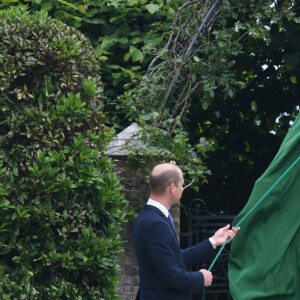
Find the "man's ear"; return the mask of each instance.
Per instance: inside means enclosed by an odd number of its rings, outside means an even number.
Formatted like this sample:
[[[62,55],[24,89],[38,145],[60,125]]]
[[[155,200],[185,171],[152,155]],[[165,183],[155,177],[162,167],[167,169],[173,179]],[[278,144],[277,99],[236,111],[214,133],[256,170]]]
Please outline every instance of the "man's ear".
[[[174,192],[176,185],[175,187],[175,183],[171,183],[169,186],[171,192]]]

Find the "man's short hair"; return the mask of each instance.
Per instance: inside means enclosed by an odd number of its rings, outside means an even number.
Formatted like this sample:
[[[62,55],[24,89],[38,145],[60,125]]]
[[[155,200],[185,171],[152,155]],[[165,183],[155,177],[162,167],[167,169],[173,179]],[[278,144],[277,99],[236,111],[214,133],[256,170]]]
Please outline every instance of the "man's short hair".
[[[159,195],[164,193],[168,186],[172,183],[174,183],[176,187],[179,185],[180,180],[179,169],[174,169],[172,170],[168,170],[164,171],[157,175],[153,175],[153,170],[150,174],[150,186],[151,192],[152,192]]]

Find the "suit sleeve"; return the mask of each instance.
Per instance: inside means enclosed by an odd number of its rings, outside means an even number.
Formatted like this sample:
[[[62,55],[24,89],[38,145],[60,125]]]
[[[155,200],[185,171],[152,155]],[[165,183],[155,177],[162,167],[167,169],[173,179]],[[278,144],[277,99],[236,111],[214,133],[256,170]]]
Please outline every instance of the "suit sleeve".
[[[176,289],[185,290],[191,292],[202,293],[204,285],[204,279],[201,272],[190,272],[186,270],[183,261],[180,263],[181,251],[177,241],[172,234],[171,235],[169,225],[162,222],[154,222],[148,230],[146,239],[148,256],[156,273],[165,287]]]
[[[211,244],[209,240],[208,239],[194,246],[181,250],[182,252],[183,258],[186,266],[201,262],[207,261],[212,259],[215,257],[216,253]]]

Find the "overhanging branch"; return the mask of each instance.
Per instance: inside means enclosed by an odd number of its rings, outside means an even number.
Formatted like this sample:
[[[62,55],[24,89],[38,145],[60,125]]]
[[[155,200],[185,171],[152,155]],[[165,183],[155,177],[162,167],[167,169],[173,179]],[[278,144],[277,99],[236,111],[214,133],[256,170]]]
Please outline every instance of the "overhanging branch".
[[[199,41],[200,35],[203,35],[203,33],[211,24],[215,17],[218,13],[219,9],[223,3],[223,0],[216,0],[209,10],[208,12],[204,18],[199,28],[195,34],[186,52],[180,65],[180,67],[173,78],[163,102],[159,108],[159,112],[162,112],[169,98],[172,94],[174,90],[176,81],[177,81],[179,76],[180,76],[182,67],[184,66],[191,56],[196,46],[198,45]]]

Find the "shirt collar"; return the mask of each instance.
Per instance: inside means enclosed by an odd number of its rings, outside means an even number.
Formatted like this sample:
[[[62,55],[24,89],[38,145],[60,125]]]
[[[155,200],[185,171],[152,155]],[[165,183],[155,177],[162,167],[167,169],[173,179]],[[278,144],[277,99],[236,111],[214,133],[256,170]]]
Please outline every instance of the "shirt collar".
[[[158,202],[150,198],[149,197],[149,201],[148,199],[147,205],[151,205],[157,208],[168,218],[168,214],[169,214],[168,210],[165,206]]]

